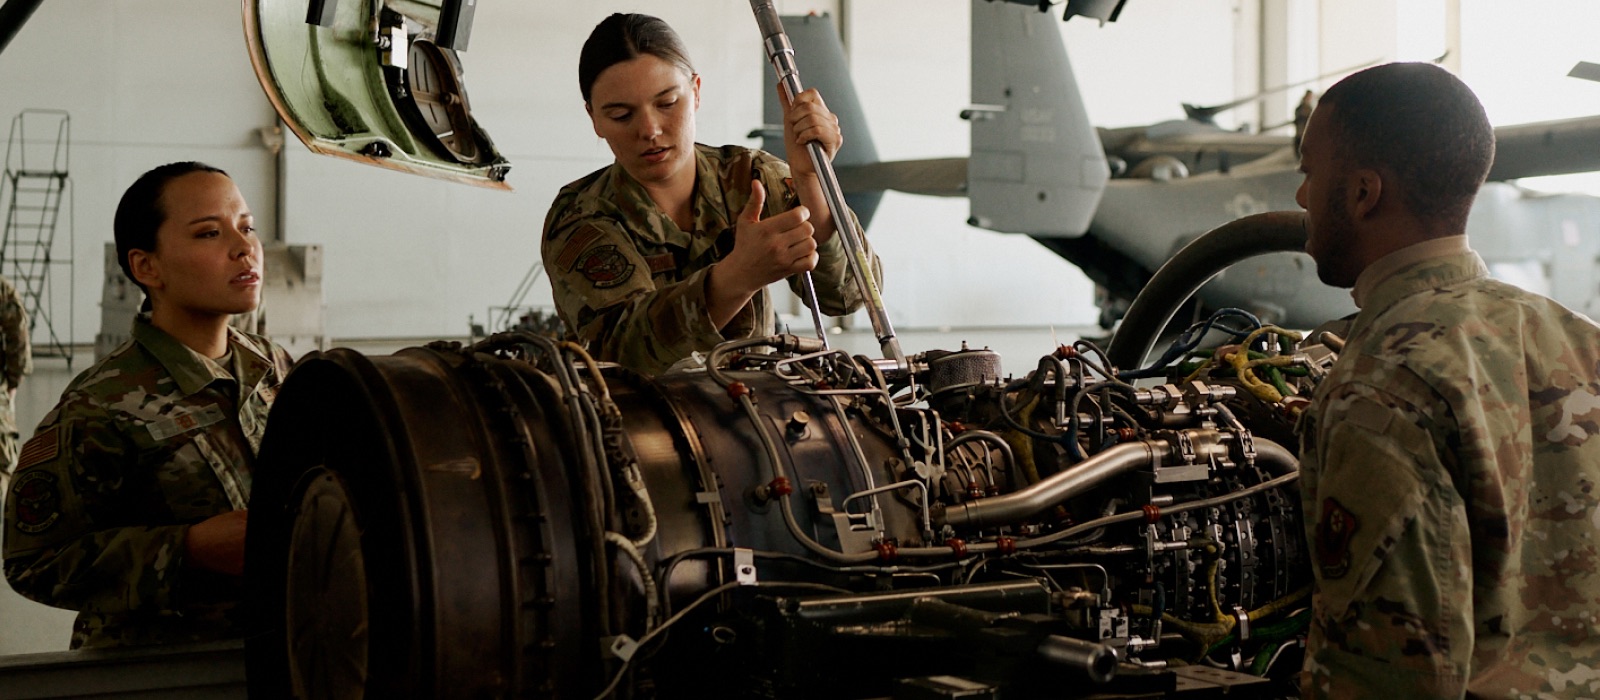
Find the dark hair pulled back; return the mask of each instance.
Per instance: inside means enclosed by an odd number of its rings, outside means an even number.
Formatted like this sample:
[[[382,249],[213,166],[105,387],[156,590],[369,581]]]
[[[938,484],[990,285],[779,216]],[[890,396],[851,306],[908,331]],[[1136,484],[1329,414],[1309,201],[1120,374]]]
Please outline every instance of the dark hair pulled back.
[[[691,74],[695,72],[682,41],[674,30],[663,20],[650,15],[615,13],[599,23],[593,30],[583,46],[579,62],[579,78],[580,88],[585,104],[590,101],[593,86],[599,75],[611,66],[648,54],[678,66]]]
[[[194,161],[185,161],[162,165],[145,172],[123,194],[114,216],[114,239],[119,263],[124,274],[144,291],[144,286],[133,276],[129,261],[129,252],[133,250],[156,251],[157,233],[165,220],[166,213],[161,204],[161,198],[168,184],[179,177],[196,172],[210,172],[228,176],[221,168]]]

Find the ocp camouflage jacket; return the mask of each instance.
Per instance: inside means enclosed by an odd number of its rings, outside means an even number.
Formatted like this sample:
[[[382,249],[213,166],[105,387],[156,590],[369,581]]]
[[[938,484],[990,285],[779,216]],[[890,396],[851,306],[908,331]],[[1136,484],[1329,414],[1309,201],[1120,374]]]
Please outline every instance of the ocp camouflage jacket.
[[[619,164],[610,165],[562,188],[545,219],[543,259],[560,317],[598,359],[614,361],[647,374],[659,373],[695,351],[706,351],[723,341],[771,334],[774,329],[772,302],[764,288],[719,332],[709,317],[705,292],[708,269],[732,250],[734,221],[750,199],[752,172],[758,173],[769,195],[762,218],[777,215],[800,204],[791,186],[789,165],[768,153],[736,146],[712,147],[696,144],[697,179],[693,203],[694,231],[683,231],[653,203],[646,191]],[[835,316],[847,315],[862,306],[862,297],[847,277],[847,255],[837,233],[818,249],[819,261],[812,275],[822,313]],[[866,253],[880,287],[883,279],[879,262],[869,249]],[[800,276],[790,278],[790,287],[802,298]]]
[[[1470,251],[1418,261],[1374,286],[1352,327],[1345,349],[1315,396],[1301,427],[1303,503],[1317,584],[1302,692],[1305,698],[1591,698],[1600,696],[1600,434],[1600,326],[1548,299],[1488,278],[1482,259]]]
[[[141,316],[135,321],[130,340],[74,379],[22,450],[5,505],[4,569],[16,591],[41,603],[77,611],[72,648],[209,640],[236,636],[240,584],[234,578],[186,567],[184,541],[189,525],[247,505],[253,464],[276,391],[291,363],[287,353],[262,337],[228,329],[231,358],[226,369],[188,348]]]

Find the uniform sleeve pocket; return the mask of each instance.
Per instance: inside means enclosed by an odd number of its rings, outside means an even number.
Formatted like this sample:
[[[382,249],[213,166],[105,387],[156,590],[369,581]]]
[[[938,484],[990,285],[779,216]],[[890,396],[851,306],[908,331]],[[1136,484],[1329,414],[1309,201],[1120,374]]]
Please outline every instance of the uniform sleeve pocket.
[[[1424,687],[1457,685],[1470,655],[1470,572],[1465,569],[1471,550],[1463,550],[1464,511],[1438,460],[1426,431],[1391,411],[1357,401],[1350,412],[1326,427],[1326,455],[1307,518],[1314,518],[1312,554],[1319,584],[1314,623],[1322,632],[1314,652],[1319,658],[1342,659],[1343,667],[1334,678],[1378,674]]]
[[[1384,439],[1363,421],[1351,419],[1331,427],[1327,433],[1327,459],[1320,474],[1312,513],[1305,514],[1316,522],[1312,545],[1313,566],[1317,568],[1325,613],[1335,619],[1343,617],[1350,602],[1362,595],[1384,564],[1393,546],[1402,538],[1409,524],[1417,518],[1426,488],[1413,467],[1416,459],[1393,441]]]

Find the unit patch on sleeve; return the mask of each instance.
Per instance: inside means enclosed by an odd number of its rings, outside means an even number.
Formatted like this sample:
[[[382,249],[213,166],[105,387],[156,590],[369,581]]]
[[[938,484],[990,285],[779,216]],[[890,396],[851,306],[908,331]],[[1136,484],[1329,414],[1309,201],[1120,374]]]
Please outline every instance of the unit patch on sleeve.
[[[56,457],[59,451],[59,426],[53,426],[34,435],[21,449],[18,455],[16,470],[19,471],[33,465],[47,461]]]
[[[594,246],[578,257],[573,269],[578,270],[598,288],[602,289],[614,287],[622,284],[632,277],[635,267],[614,244]]]
[[[36,535],[48,530],[61,519],[61,498],[56,475],[48,471],[30,471],[20,473],[12,489],[12,495],[16,500],[16,528],[25,534]]]
[[[1325,499],[1322,505],[1322,513],[1316,529],[1316,557],[1324,578],[1335,579],[1343,577],[1349,570],[1351,562],[1350,544],[1352,536],[1358,528],[1358,521],[1352,513],[1336,500],[1330,497]]]

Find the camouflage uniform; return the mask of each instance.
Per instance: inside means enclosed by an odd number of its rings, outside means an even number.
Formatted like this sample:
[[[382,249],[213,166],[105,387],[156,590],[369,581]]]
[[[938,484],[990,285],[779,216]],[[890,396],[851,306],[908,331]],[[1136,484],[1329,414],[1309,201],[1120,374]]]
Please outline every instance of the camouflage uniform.
[[[542,255],[560,317],[599,359],[614,361],[648,374],[659,373],[695,351],[706,351],[723,341],[772,334],[774,327],[772,304],[766,289],[759,291],[720,332],[707,313],[706,284],[709,268],[732,250],[736,217],[749,201],[752,172],[758,172],[769,195],[763,219],[798,206],[787,163],[767,153],[735,146],[715,148],[697,144],[693,231],[683,232],[653,202],[643,188],[616,163],[562,188],[546,219]],[[837,234],[819,248],[819,262],[812,274],[822,312],[835,317],[851,313],[863,304],[854,284],[847,281],[847,256]],[[883,280],[878,259],[868,250],[877,281]],[[789,284],[802,298],[800,276],[794,276]]]
[[[1457,252],[1419,258],[1376,283],[1364,300],[1339,361],[1319,387],[1301,427],[1302,491],[1317,586],[1302,690],[1306,698],[1438,697],[1597,697],[1600,693],[1600,538],[1600,340],[1600,326],[1550,300],[1487,278],[1482,259],[1462,245]]]
[[[0,276],[0,376],[5,382],[0,388],[0,495],[4,495],[17,454],[20,436],[15,416],[12,393],[19,385],[22,377],[32,372],[32,363],[28,332],[28,316],[19,293],[9,280]]]
[[[291,360],[286,353],[265,338],[229,329],[230,358],[225,368],[193,351],[140,316],[134,323],[130,340],[78,376],[24,447],[5,507],[4,560],[6,575],[17,592],[45,604],[79,611],[72,638],[72,648],[212,640],[238,635],[234,613],[242,590],[238,579],[185,566],[185,538],[189,525],[247,505],[253,464],[272,401]]]

